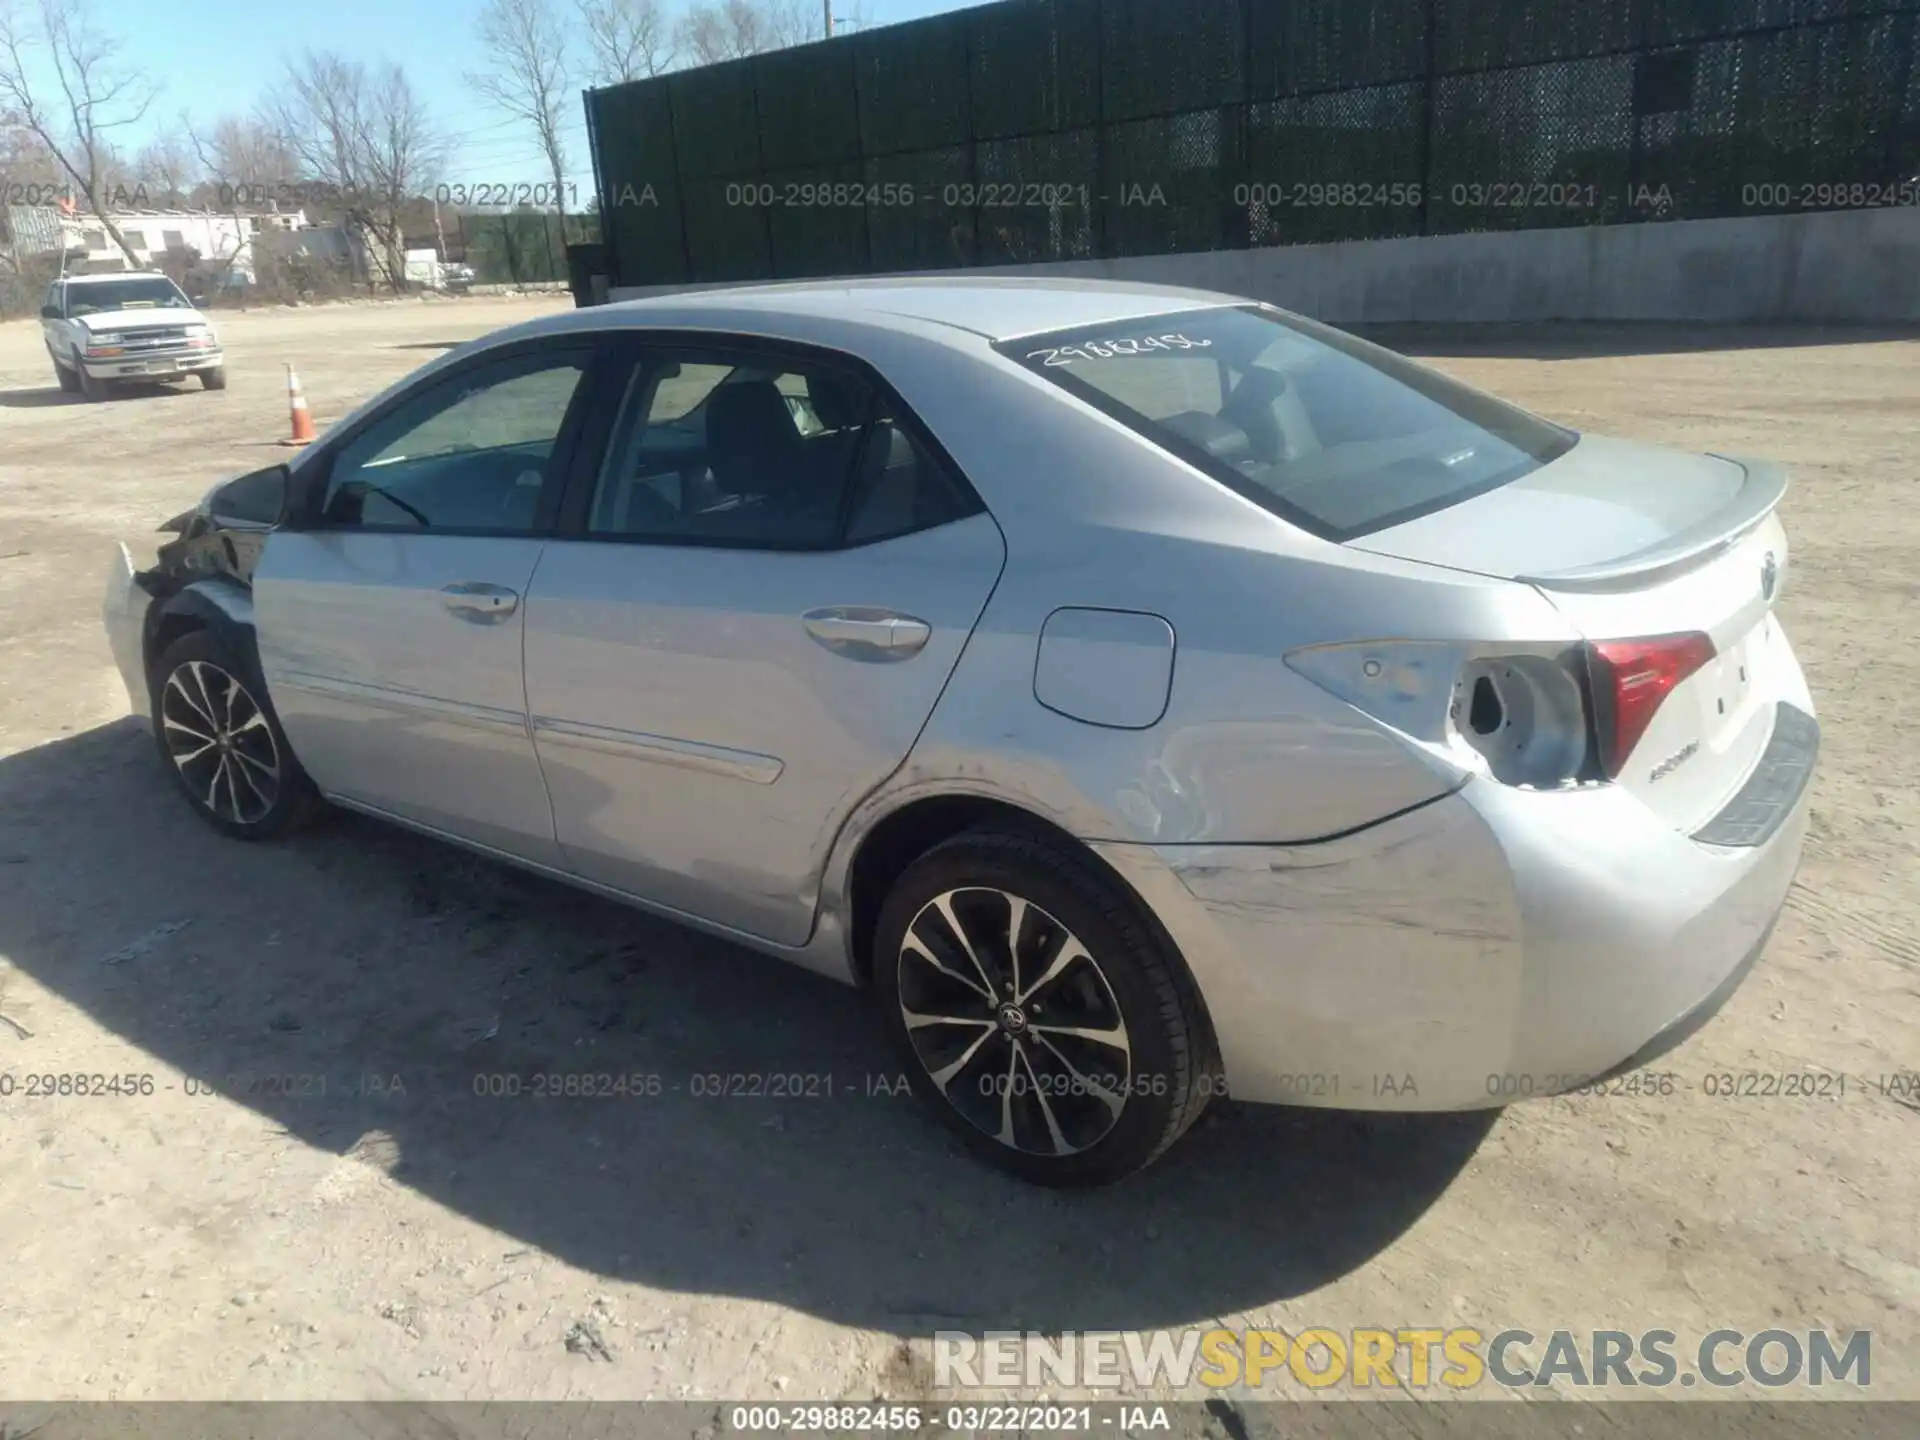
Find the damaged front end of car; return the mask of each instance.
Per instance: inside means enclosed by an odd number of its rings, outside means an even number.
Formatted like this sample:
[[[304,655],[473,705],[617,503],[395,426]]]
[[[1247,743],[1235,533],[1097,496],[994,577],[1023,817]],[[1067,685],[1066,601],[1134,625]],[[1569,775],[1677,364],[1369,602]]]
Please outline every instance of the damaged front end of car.
[[[198,505],[161,523],[157,533],[173,537],[160,542],[152,566],[140,566],[126,543],[119,544],[108,578],[103,608],[104,623],[133,715],[148,716],[151,704],[149,672],[150,659],[179,634],[206,628],[252,645],[252,577],[269,536],[285,517],[289,480],[288,468],[278,465],[229,480],[211,489]]]
[[[210,490],[197,506],[164,522],[157,530],[177,537],[160,545],[156,565],[147,575],[153,584],[177,589],[201,579],[221,576],[248,587],[267,537],[285,519],[289,482],[287,466],[276,465],[226,481]]]

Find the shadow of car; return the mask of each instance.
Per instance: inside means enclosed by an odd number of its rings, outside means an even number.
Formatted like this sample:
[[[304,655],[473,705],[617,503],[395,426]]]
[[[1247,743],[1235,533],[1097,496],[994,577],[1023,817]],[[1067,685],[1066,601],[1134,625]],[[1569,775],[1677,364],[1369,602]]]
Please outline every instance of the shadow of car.
[[[395,1156],[389,1173],[434,1201],[587,1270],[664,1290],[761,1298],[848,1325],[907,1335],[942,1328],[1126,1329],[1189,1322],[1306,1293],[1367,1262],[1418,1220],[1473,1154],[1498,1114],[1380,1116],[1219,1106],[1189,1139],[1183,1160],[1103,1191],[1043,1192],[973,1162],[914,1102],[865,1004],[845,988],[623,908],[388,827],[343,815],[287,846],[232,847],[179,806],[138,722],[123,721],[0,758],[0,950],[22,971],[162,1066],[219,1088],[306,1144],[338,1154],[363,1153],[372,1137]],[[36,1042],[0,1030],[0,1068],[43,1062]],[[596,1077],[597,1094],[563,1094],[565,1075]]]

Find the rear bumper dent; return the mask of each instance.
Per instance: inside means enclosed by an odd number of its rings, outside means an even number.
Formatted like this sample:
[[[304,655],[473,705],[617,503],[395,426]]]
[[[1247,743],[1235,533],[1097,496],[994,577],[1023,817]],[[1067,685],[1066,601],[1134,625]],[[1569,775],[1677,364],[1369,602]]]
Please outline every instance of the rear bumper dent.
[[[1596,1078],[1597,1084],[1647,1067],[1679,1047],[1715,1017],[1745,981],[1759,960],[1772,936],[1776,922],[1770,922],[1746,956],[1720,984],[1693,1008],[1661,1030],[1636,1052]]]
[[[1097,846],[1153,906],[1191,967],[1213,1021],[1230,1093],[1250,1101],[1375,1110],[1452,1110],[1495,1106],[1588,1085],[1668,1040],[1674,1045],[1723,1003],[1764,945],[1797,870],[1808,810],[1805,784],[1765,841],[1742,848],[1710,848],[1668,828],[1615,786],[1577,792],[1523,792],[1478,779],[1456,794],[1352,837],[1315,846]]]

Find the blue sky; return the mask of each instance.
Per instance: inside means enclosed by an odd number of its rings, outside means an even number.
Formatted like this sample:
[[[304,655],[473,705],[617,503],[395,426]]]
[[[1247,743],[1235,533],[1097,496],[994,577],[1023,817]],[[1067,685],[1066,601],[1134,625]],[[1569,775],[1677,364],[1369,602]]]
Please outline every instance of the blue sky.
[[[236,9],[202,4],[181,9],[142,0],[86,0],[96,27],[121,39],[123,55],[165,86],[141,131],[115,132],[115,144],[131,154],[158,123],[171,123],[185,108],[198,124],[249,109],[282,70],[283,59],[306,49],[328,49],[372,63],[392,58],[404,64],[435,119],[457,138],[446,180],[470,184],[539,181],[545,168],[528,126],[504,119],[472,95],[462,75],[484,67],[484,57],[473,31],[481,0],[321,0],[317,3],[246,4]],[[871,25],[891,24],[962,7],[968,0],[858,0]],[[592,181],[583,120],[576,105],[568,138],[570,179],[586,194]],[[573,0],[554,0],[564,14],[572,15]]]

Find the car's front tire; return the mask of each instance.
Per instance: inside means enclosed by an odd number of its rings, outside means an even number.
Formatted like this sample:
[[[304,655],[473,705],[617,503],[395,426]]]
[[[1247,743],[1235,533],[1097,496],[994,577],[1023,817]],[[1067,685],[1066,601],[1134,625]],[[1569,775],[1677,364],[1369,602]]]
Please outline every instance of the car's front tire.
[[[92,402],[100,402],[108,398],[109,390],[108,382],[89,373],[84,366],[76,362],[77,379],[78,389],[85,399]]]
[[[209,390],[223,390],[227,388],[227,375],[225,370],[223,366],[203,370],[199,372],[204,389]]]
[[[152,672],[152,728],[163,762],[198,816],[229,837],[251,840],[272,838],[299,826],[319,807],[318,795],[292,753],[255,666],[206,631],[194,631],[171,643],[155,662]]]
[[[55,357],[52,361],[59,390],[68,393],[77,392],[80,388],[80,379],[76,369],[70,368]]]
[[[1029,1181],[1054,1186],[1088,1186],[1113,1182],[1153,1162],[1195,1122],[1218,1084],[1210,1034],[1184,967],[1129,894],[1090,857],[1044,838],[976,829],[942,843],[908,866],[885,901],[877,924],[874,980],[883,1019],[915,1089],[978,1156]]]

